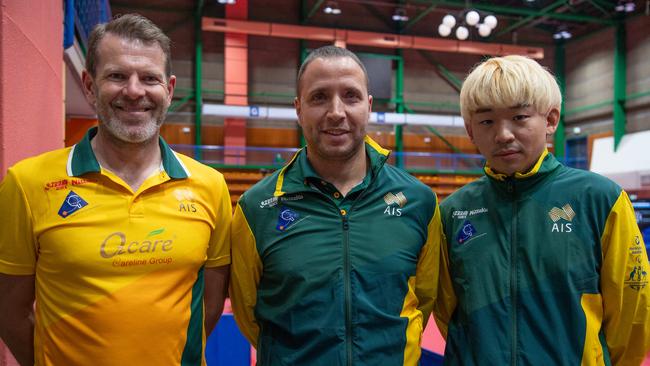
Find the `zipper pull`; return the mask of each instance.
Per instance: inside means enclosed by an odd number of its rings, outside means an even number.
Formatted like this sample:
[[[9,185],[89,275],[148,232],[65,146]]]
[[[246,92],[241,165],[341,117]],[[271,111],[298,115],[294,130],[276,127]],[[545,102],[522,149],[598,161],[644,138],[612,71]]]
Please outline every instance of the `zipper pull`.
[[[514,191],[514,181],[510,178],[508,176],[507,181],[507,192],[509,193],[513,193]]]

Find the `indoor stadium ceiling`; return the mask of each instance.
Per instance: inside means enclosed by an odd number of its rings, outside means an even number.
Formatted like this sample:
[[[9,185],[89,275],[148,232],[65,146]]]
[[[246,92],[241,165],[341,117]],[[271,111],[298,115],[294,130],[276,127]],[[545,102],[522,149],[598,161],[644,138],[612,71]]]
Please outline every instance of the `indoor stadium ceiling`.
[[[441,37],[438,28],[445,16],[449,14],[457,18],[456,27],[463,24],[467,11],[473,9],[478,12],[481,20],[493,14],[499,22],[488,37],[481,37],[476,26],[468,26],[469,32],[468,40],[532,46],[552,46],[557,40],[553,37],[559,32],[577,39],[616,25],[620,21],[639,16],[648,16],[648,28],[650,32],[650,0],[531,0],[465,1],[441,0],[403,0],[399,1],[377,0],[248,0],[248,20],[292,24],[296,24],[387,33],[398,33],[429,37]],[[192,27],[198,8],[203,16],[225,18],[225,5],[216,0],[124,0],[111,2],[112,13],[141,12],[153,17],[163,19],[163,29],[167,31],[184,26]],[[396,13],[403,17],[401,21],[392,19]],[[326,9],[340,9],[340,14]],[[455,38],[454,31],[447,38]]]

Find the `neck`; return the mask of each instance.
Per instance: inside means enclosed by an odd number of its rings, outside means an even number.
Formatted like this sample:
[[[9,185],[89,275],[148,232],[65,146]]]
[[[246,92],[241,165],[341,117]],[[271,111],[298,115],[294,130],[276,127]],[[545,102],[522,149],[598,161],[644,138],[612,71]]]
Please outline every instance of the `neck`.
[[[351,190],[363,180],[366,174],[368,164],[364,144],[361,149],[348,159],[339,160],[323,159],[319,157],[315,152],[311,151],[307,148],[308,158],[310,163],[319,176],[336,187],[339,192],[344,196],[348,194]]]
[[[157,135],[153,138],[147,141],[140,143],[132,143],[121,141],[115,138],[102,130],[100,126],[96,135],[91,141],[91,146],[96,157],[100,165],[104,168],[111,171],[127,183],[133,191],[137,191],[138,189],[147,178],[160,167],[161,161],[161,153]]]

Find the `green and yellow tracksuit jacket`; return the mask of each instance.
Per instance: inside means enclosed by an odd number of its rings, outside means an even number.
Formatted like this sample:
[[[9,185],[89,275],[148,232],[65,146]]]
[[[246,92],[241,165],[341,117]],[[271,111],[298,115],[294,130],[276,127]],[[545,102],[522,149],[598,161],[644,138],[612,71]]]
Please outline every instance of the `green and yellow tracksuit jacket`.
[[[446,239],[441,258],[440,291],[435,311],[438,324],[446,338],[445,364],[454,365],[639,365],[650,347],[650,290],[647,273],[650,268],[644,244],[627,194],[613,182],[597,174],[565,167],[545,151],[530,172],[509,177],[497,174],[486,167],[486,176],[464,187],[446,199],[441,205],[444,232]]]
[[[255,185],[240,198],[233,217],[231,281],[230,293],[235,318],[242,332],[257,349],[257,359],[259,365],[373,365],[418,365],[421,334],[432,309],[438,282],[441,230],[439,211],[435,195],[429,188],[407,173],[385,163],[389,153],[366,136],[365,146],[370,168],[364,180],[344,197],[329,183],[321,179],[310,166],[304,149],[298,152],[287,166]]]

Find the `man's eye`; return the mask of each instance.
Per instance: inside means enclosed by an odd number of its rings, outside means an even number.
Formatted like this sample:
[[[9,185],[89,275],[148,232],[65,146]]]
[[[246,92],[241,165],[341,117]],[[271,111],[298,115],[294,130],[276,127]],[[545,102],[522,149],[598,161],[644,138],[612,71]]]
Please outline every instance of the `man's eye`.
[[[159,79],[156,77],[152,76],[148,76],[143,78],[143,82],[149,84],[155,84],[159,83]]]
[[[488,125],[492,124],[492,120],[481,120],[483,121],[479,121],[479,125]]]
[[[516,121],[524,121],[524,120],[528,119],[529,116],[527,115],[516,115],[513,119]]]
[[[317,93],[317,94],[312,95],[311,100],[314,101],[322,101],[326,99],[326,97],[325,95],[321,93]]]
[[[123,74],[117,73],[112,73],[108,75],[108,79],[113,80],[124,80],[125,78]]]
[[[349,92],[345,93],[345,98],[348,99],[360,99],[360,97],[358,93],[354,92]]]

